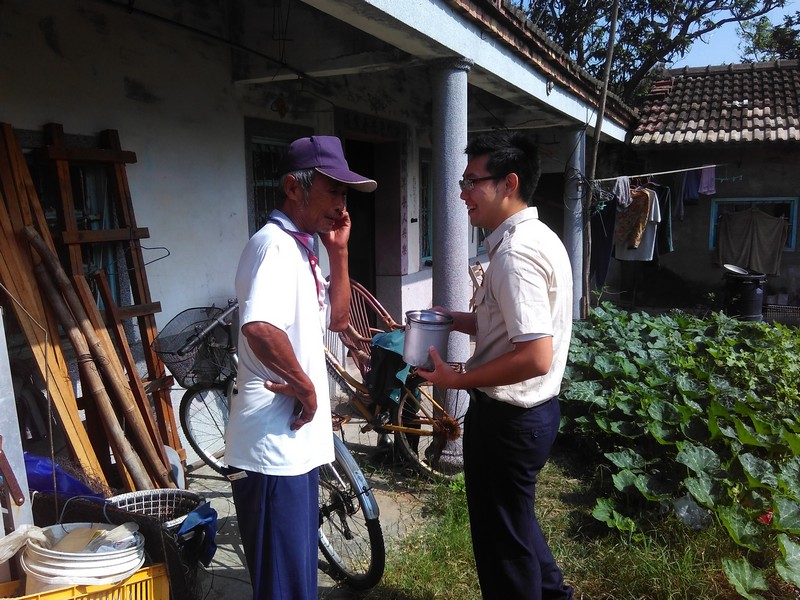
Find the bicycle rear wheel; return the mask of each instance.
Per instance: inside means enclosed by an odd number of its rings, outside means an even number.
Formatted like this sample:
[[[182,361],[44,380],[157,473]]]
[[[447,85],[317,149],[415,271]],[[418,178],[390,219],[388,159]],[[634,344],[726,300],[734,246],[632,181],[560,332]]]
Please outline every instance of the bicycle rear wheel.
[[[222,473],[226,466],[223,458],[225,447],[225,441],[224,436],[229,416],[228,392],[233,388],[232,381],[225,385],[220,385],[209,388],[196,390],[188,390],[184,395],[181,401],[179,411],[180,422],[188,442],[201,459],[215,471]]]
[[[320,519],[319,536],[319,547],[330,567],[331,575],[355,589],[364,590],[375,586],[383,575],[385,564],[385,549],[382,531],[380,526],[377,503],[362,472],[342,441],[334,435],[336,458],[334,462],[320,467],[319,492]]]
[[[452,441],[460,437],[462,430],[461,423],[448,414],[433,398],[431,389],[404,387],[399,403],[393,410],[392,423],[395,434],[395,444],[400,450],[404,458],[421,474],[438,478],[449,478],[455,475],[452,469],[440,462],[441,453],[448,441]]]

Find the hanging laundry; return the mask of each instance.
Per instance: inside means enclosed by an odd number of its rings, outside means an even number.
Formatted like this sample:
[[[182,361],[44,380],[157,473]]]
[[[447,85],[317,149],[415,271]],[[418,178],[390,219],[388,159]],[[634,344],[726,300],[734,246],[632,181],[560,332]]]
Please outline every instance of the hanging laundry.
[[[717,264],[732,264],[745,267],[760,273],[779,275],[781,258],[788,234],[789,223],[781,217],[774,217],[756,208],[750,210],[721,214],[717,231]]]
[[[656,251],[658,255],[666,254],[674,251],[674,247],[672,233],[672,191],[670,187],[649,182],[648,186],[656,192],[661,216],[661,221],[658,226],[657,235]]]
[[[651,208],[651,198],[646,189],[641,188],[631,189],[631,204],[626,208],[618,206],[615,229],[615,246],[634,249],[638,248],[647,223]]]
[[[646,205],[649,211],[645,214],[644,226],[639,237],[639,242],[635,247],[620,241],[619,237],[615,235],[614,257],[623,261],[649,261],[653,260],[655,244],[657,237],[658,224],[661,220],[661,213],[657,194],[652,190],[641,188],[637,190],[631,190],[634,197],[634,204],[636,204],[637,192],[643,192],[647,197]],[[620,220],[615,224],[619,233]],[[634,208],[632,204],[628,211]]]
[[[700,170],[692,170],[684,173],[683,175],[684,179],[682,200],[684,205],[695,205],[699,203],[700,191],[699,193],[700,181]]]
[[[698,193],[704,195],[716,195],[715,182],[715,166],[704,167],[700,172],[700,178],[698,188]]]
[[[630,182],[629,178],[625,176],[621,176],[616,179],[612,192],[617,199],[618,205],[624,208],[629,206],[632,203]]]
[[[607,275],[614,242],[615,221],[617,208],[617,202],[609,202],[592,212],[591,223],[591,235],[590,280],[594,280],[598,289],[604,286]]]

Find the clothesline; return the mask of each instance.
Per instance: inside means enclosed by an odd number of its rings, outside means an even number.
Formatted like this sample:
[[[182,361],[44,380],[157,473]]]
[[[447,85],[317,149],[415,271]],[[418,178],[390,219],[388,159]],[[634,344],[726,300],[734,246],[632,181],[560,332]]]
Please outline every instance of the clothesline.
[[[710,164],[696,167],[691,167],[667,171],[646,173],[643,174],[624,176],[630,179],[650,177],[654,176],[679,173],[696,170],[700,170],[705,168],[723,166],[723,164]],[[595,179],[594,182],[602,182],[613,181],[623,176]]]

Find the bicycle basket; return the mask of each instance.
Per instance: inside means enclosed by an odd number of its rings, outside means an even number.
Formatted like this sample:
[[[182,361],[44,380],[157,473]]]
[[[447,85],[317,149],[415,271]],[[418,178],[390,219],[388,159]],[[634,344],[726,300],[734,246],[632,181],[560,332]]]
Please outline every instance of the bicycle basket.
[[[187,515],[206,501],[203,497],[190,491],[175,489],[153,489],[122,494],[108,498],[107,502],[115,508],[147,516],[158,520],[165,529],[169,530],[173,529],[177,530]]]
[[[197,347],[182,355],[178,355],[178,350],[182,348],[188,340],[213,322],[224,310],[214,307],[187,309],[175,316],[159,333],[153,343],[153,349],[164,363],[180,386],[186,388],[208,387],[228,376],[232,371],[231,359],[227,349],[230,341],[229,327],[216,327]]]

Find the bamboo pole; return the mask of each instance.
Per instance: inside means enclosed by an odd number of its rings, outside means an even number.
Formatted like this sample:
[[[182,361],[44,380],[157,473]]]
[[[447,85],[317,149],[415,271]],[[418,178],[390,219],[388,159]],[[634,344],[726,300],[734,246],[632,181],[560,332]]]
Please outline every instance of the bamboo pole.
[[[172,488],[176,487],[175,483],[170,479],[170,475],[155,449],[154,442],[149,436],[142,416],[131,397],[130,390],[112,366],[106,353],[71,282],[61,266],[57,256],[50,252],[35,228],[29,225],[25,227],[24,232],[31,244],[38,253],[63,295],[67,304],[85,337],[92,355],[112,389],[113,395],[117,400],[123,416],[129,424],[145,461],[156,475],[156,483],[162,487]]]
[[[113,337],[107,336],[106,345],[113,345],[115,341],[124,368],[128,373],[127,378],[139,410],[143,417],[151,438],[157,441],[161,440],[146,391],[139,375],[133,355],[127,339],[117,307],[114,301],[105,271],[101,270],[93,276],[93,280],[96,285],[106,311],[106,317],[105,321]],[[169,468],[170,463],[163,443],[157,443],[157,449],[163,463]],[[88,290],[88,284],[84,276],[74,278],[80,292],[82,287]],[[95,310],[93,315],[90,311],[90,319],[103,321],[99,310]]]
[[[617,27],[619,0],[614,0],[612,7],[611,26],[609,37],[601,96],[595,127],[595,133],[586,178],[590,182],[594,179],[595,172],[609,84],[611,64],[613,57]],[[581,318],[587,318],[590,310],[590,275],[592,246],[591,231],[591,210],[593,190],[590,183],[583,209],[583,225],[584,229],[583,244],[583,292],[581,300]]]
[[[15,185],[15,176],[10,166],[11,156],[15,148],[8,147],[7,126],[0,124],[0,193],[0,278],[13,300],[12,305],[19,325],[24,334],[42,378],[47,384],[47,395],[52,401],[66,434],[73,456],[81,465],[84,470],[106,483],[104,474],[79,416],[65,359],[59,344],[58,329],[40,297],[32,274],[33,265],[30,249],[18,243],[17,226],[22,227],[19,192]]]
[[[79,329],[75,320],[55,286],[42,263],[34,268],[35,274],[45,298],[49,302],[72,344],[76,353],[81,379],[89,395],[95,402],[120,467],[124,465],[133,480],[136,489],[152,489],[153,484],[140,459],[128,441],[120,425],[111,402],[86,341]],[[121,473],[125,480],[125,472]]]

